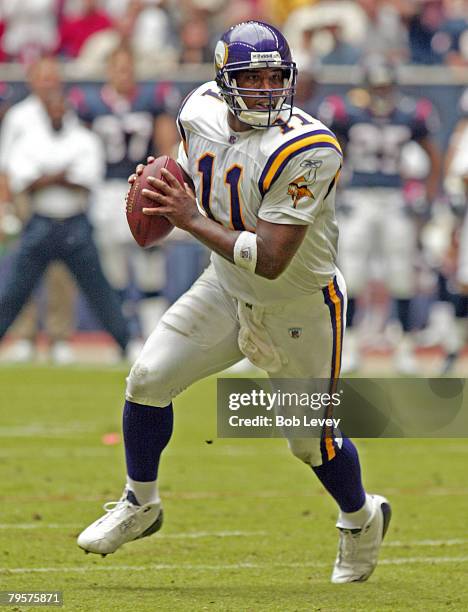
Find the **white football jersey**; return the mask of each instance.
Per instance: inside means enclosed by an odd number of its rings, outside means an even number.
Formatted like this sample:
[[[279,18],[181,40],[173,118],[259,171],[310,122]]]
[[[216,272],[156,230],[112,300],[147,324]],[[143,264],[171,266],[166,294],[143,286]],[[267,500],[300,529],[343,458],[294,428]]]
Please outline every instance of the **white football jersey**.
[[[304,240],[287,268],[278,279],[268,280],[239,267],[213,252],[212,258],[220,283],[231,294],[242,301],[254,304],[268,304],[313,293],[326,286],[335,273],[338,230],[335,215],[335,191],[342,160],[341,150],[334,134],[320,122],[301,110],[294,108],[292,117],[286,122],[280,117],[271,128],[234,132],[228,125],[228,106],[224,101],[215,82],[209,82],[196,89],[184,102],[179,113],[178,124],[182,140],[177,160],[194,181],[199,206],[206,216],[228,227],[238,230],[255,231],[258,217],[271,223],[309,225]]]

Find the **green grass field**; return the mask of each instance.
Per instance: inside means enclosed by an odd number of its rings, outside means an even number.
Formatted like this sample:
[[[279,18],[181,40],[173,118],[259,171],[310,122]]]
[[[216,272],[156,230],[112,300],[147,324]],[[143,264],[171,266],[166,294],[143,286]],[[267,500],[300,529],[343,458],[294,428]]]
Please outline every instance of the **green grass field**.
[[[175,435],[161,463],[160,482],[167,519],[162,533],[128,545],[106,559],[79,551],[74,540],[80,530],[100,515],[102,502],[118,499],[124,483],[123,445],[107,446],[101,441],[104,433],[119,431],[125,371],[108,369],[62,369],[2,367],[0,375],[0,590],[62,590],[66,609],[96,612],[111,610],[228,611],[468,610],[468,525],[467,444],[465,440],[379,440],[359,442],[367,489],[389,496],[395,514],[377,570],[367,584],[331,585],[329,579],[337,542],[335,505],[323,492],[310,470],[289,455],[283,440],[217,440],[216,435],[214,378],[191,387],[176,403]],[[11,610],[30,610],[21,606],[5,607]]]

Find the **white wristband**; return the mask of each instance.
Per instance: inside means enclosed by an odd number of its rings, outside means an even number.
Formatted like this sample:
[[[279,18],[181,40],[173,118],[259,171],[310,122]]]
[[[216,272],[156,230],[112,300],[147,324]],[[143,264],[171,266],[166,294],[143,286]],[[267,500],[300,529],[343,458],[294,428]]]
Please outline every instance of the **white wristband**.
[[[257,261],[257,240],[255,234],[244,230],[239,236],[234,244],[233,255],[235,265],[248,270],[254,274]]]

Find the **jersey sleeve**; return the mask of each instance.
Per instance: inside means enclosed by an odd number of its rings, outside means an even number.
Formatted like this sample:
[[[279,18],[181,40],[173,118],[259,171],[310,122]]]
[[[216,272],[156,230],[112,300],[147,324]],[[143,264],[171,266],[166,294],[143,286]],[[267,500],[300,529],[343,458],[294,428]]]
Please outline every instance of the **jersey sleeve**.
[[[154,115],[156,116],[162,113],[166,113],[174,117],[177,115],[177,110],[181,101],[181,95],[179,89],[171,83],[166,80],[155,85],[153,92]]]
[[[183,167],[185,171],[189,174],[188,151],[190,133],[196,124],[201,113],[200,93],[203,93],[209,83],[204,85],[193,90],[188,94],[182,102],[177,116],[176,123],[181,140],[179,147],[177,162]]]
[[[189,174],[189,167],[188,158],[185,147],[183,141],[181,141],[179,145],[177,160],[176,160],[178,164],[182,167],[187,174]]]
[[[270,168],[263,172],[259,186],[261,193],[264,192],[262,203],[259,210],[259,218],[273,223],[284,224],[297,224],[301,225],[312,224],[320,211],[326,199],[331,196],[337,182],[342,163],[342,155],[338,144],[334,137],[330,137],[330,142],[311,148],[306,147],[298,153],[293,150],[291,154],[292,158],[288,159],[286,147],[286,155],[277,155]],[[294,143],[289,147],[294,147]]]

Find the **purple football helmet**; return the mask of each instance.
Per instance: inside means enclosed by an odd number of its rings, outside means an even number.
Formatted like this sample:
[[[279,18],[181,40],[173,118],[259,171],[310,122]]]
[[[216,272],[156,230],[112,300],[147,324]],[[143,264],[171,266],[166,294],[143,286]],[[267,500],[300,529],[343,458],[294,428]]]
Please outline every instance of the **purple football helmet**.
[[[289,111],[289,116],[284,118],[286,121],[291,117],[297,70],[292,58],[288,43],[282,34],[273,26],[257,21],[248,21],[234,26],[224,33],[215,48],[216,81],[231,112],[243,122],[255,128],[268,128],[275,122],[280,113]],[[261,69],[264,68],[280,68],[283,73],[283,87],[274,89],[251,89],[238,87],[236,77],[238,72],[244,70]],[[248,109],[245,98],[264,98],[269,102],[264,109]]]

